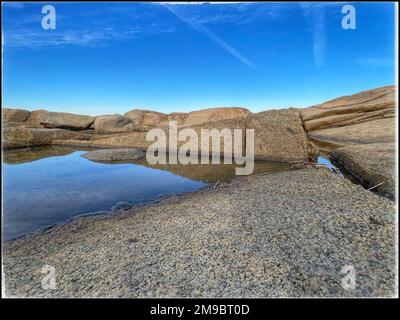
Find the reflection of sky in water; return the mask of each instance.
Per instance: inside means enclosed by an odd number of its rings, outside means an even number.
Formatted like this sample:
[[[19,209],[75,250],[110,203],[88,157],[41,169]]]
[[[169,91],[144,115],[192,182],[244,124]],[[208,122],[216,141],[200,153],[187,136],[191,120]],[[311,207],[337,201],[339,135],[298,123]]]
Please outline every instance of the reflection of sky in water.
[[[317,161],[319,165],[320,164],[327,166],[330,169],[335,169],[336,167],[332,164],[330,160],[324,157],[319,156]]]
[[[103,164],[90,161],[79,156],[84,152],[79,151],[65,156],[51,157],[31,162],[19,164],[3,164],[3,238],[8,239],[31,232],[43,227],[68,220],[76,215],[109,209],[118,202],[126,201],[133,204],[143,203],[154,199],[166,194],[172,194],[195,191],[206,185],[202,182],[194,181],[165,171],[149,168],[135,164]]]

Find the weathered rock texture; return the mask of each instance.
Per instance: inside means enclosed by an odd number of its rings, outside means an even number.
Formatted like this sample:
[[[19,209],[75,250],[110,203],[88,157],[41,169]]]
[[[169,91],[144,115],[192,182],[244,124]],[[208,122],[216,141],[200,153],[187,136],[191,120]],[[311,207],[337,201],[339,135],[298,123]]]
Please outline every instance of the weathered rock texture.
[[[75,133],[71,131],[62,129],[53,129],[35,128],[31,128],[23,126],[18,126],[16,127],[8,127],[3,129],[3,148],[8,149],[25,147],[36,146],[40,146],[52,144],[53,140],[71,139],[77,136]]]
[[[58,128],[76,130],[80,130],[87,129],[91,126],[95,119],[91,116],[59,112],[47,112],[40,115],[40,123],[44,125],[47,128]]]
[[[29,124],[35,125],[37,126],[41,125],[40,121],[41,121],[40,119],[42,115],[48,112],[49,111],[43,110],[35,110],[31,112],[29,117],[26,119],[26,123]]]
[[[146,131],[153,128],[158,127],[160,122],[168,115],[158,112],[146,110],[135,109],[125,113],[124,116],[130,118],[135,129],[135,131]]]
[[[395,186],[395,150],[394,146],[396,134],[395,117],[397,108],[395,102],[395,86],[388,86],[362,92],[349,96],[341,97],[300,111],[308,138],[312,139],[321,149],[330,152],[333,157],[363,182],[366,186],[371,187],[384,181],[385,183],[374,189],[382,194],[394,198]]]
[[[68,224],[3,244],[3,266],[5,295],[23,297],[265,297],[335,297],[339,296],[366,297],[396,297],[396,213],[394,204],[330,172],[306,169],[245,177],[213,189],[188,195],[182,198],[171,198],[167,203],[138,207],[113,216],[84,218]],[[43,277],[42,268],[45,263],[55,267],[57,285],[55,290],[44,290],[41,284]],[[345,290],[342,285],[342,267],[352,264],[356,271],[356,289]]]
[[[300,111],[301,116],[304,123],[304,127],[307,132],[309,137],[316,140],[335,142],[342,146],[355,143],[386,142],[394,139],[395,96],[395,86],[388,86],[365,91],[349,96],[341,97]]]
[[[378,142],[386,143],[395,141],[395,118],[389,118],[387,119],[382,119],[365,122],[348,126],[328,128],[311,132],[308,133],[308,137],[315,140],[335,143],[338,147],[358,144],[375,143],[380,143]]]
[[[30,111],[19,109],[3,108],[2,111],[2,116],[4,121],[15,122],[23,122],[27,120],[30,115]]]
[[[97,116],[91,126],[92,129],[101,131],[116,132],[121,132],[134,131],[134,127],[132,123],[132,121],[129,117],[118,115],[105,115],[103,116]]]
[[[202,124],[204,123],[217,122],[228,119],[244,119],[251,113],[247,109],[241,108],[237,108],[231,107],[233,108],[212,108],[195,111],[189,112],[183,124],[185,126],[192,126]]]
[[[147,132],[130,132],[128,133],[109,135],[105,137],[98,136],[93,139],[79,139],[57,140],[53,141],[53,144],[59,145],[70,146],[88,147],[105,148],[142,148],[144,149],[150,146],[154,142],[146,142],[146,136]]]
[[[308,160],[310,156],[313,157],[313,151],[307,138],[302,123],[301,119],[297,111],[288,109],[290,110],[273,110],[252,114],[247,125],[247,129],[254,129],[254,147],[255,159],[260,160],[282,161],[291,162],[302,162]]]
[[[369,188],[380,184],[375,190],[393,199],[395,198],[396,165],[395,152],[395,145],[391,143],[381,143],[377,144],[358,145],[340,148],[333,151],[332,156],[356,176]]]
[[[135,148],[126,148],[124,149],[111,149],[92,151],[82,154],[81,156],[87,159],[94,161],[102,161],[106,162],[113,161],[123,161],[134,160],[142,158],[145,156],[145,152],[143,150]]]

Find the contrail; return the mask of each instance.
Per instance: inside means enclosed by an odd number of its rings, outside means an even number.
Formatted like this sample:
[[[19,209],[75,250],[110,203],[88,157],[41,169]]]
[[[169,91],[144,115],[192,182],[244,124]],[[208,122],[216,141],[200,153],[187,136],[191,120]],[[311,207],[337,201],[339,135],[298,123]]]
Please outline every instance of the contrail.
[[[216,35],[210,30],[206,27],[199,23],[196,23],[185,18],[181,15],[173,8],[166,4],[164,4],[167,9],[171,12],[179,19],[190,25],[192,27],[199,32],[204,34],[210,39],[229,53],[245,65],[250,68],[256,68],[256,65],[247,58]]]
[[[313,17],[312,15],[313,25],[313,50],[315,63],[319,67],[323,66],[325,62],[326,48],[326,36],[325,27],[324,8],[317,8],[317,10],[313,11]]]

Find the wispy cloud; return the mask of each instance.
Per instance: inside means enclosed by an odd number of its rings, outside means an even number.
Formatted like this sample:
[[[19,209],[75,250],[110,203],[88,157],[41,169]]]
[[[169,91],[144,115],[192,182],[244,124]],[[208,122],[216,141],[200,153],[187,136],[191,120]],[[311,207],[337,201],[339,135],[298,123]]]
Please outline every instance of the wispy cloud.
[[[14,6],[23,10],[6,9],[3,21],[3,44],[7,47],[34,49],[44,47],[65,45],[82,46],[106,46],[115,41],[124,41],[144,36],[174,32],[182,25],[176,21],[183,21],[194,29],[203,34],[246,66],[252,68],[256,67],[253,62],[210,30],[210,25],[227,24],[240,28],[258,19],[276,19],[285,7],[281,4],[272,4],[267,6],[254,3],[230,2],[219,3],[197,2],[188,3],[174,2],[161,3],[155,2],[148,4],[134,3],[118,3],[111,5],[74,4],[74,6],[65,4],[57,4],[57,29],[50,31],[41,29],[41,22],[42,16],[40,8],[37,4],[7,3],[7,6]],[[165,8],[175,15],[166,17]]]
[[[323,8],[319,8],[314,10],[312,18],[313,26],[312,25],[313,39],[313,53],[315,62],[318,67],[322,67],[325,63],[326,51],[326,45],[327,47],[326,41],[325,18],[325,13]]]
[[[2,5],[7,8],[20,9],[24,8],[24,4],[20,2],[3,2]]]
[[[326,38],[325,5],[314,4],[301,3],[300,6],[304,15],[309,23],[312,35],[313,47],[313,56],[316,66],[320,67],[325,64],[327,42]]]
[[[225,50],[238,60],[245,65],[250,68],[256,68],[256,65],[246,57],[238,51],[228,44],[209,29],[207,27],[200,23],[185,17],[174,7],[170,6],[169,4],[165,4],[165,7],[171,12],[179,19],[192,27],[197,31],[204,34],[211,40],[219,46]]]
[[[77,46],[91,46],[96,47],[105,45],[105,41],[113,40],[131,39],[137,36],[137,34],[134,30],[123,32],[110,28],[106,29],[94,31],[90,30],[79,30],[59,32],[47,32],[40,30],[30,30],[32,29],[21,30],[17,33],[13,33],[8,36],[4,44],[9,47],[23,47],[36,48],[52,46],[74,45]]]
[[[116,6],[110,6],[108,7],[97,8],[94,10],[76,10],[73,15],[70,13],[57,13],[57,29],[53,30],[42,30],[41,25],[42,16],[40,9],[34,14],[32,10],[21,14],[16,14],[8,16],[3,27],[3,42],[4,46],[12,48],[27,48],[32,49],[45,47],[69,45],[76,46],[101,47],[107,46],[113,41],[124,41],[147,35],[172,32],[175,26],[170,26],[153,16],[146,13],[145,18],[129,6],[123,11]]]

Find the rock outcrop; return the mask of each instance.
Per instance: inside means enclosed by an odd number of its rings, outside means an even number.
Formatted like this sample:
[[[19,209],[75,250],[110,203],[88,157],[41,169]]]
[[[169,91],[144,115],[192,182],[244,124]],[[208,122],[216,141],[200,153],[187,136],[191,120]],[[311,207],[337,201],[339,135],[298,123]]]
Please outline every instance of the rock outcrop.
[[[41,125],[40,121],[41,121],[40,119],[42,115],[48,112],[49,111],[43,110],[35,110],[31,112],[29,117],[26,119],[26,123],[29,124],[37,126],[39,126]]]
[[[303,162],[315,158],[318,150],[315,144],[322,149],[327,146],[332,149],[345,146],[369,143],[393,143],[395,138],[395,115],[394,86],[388,86],[358,93],[354,95],[342,97],[308,108],[299,110],[293,109],[267,111],[254,114],[243,108],[213,108],[183,113],[174,113],[166,114],[154,111],[135,109],[121,115],[107,115],[95,117],[41,110],[29,111],[17,109],[3,109],[3,116],[6,122],[6,127],[25,126],[78,130],[93,129],[86,131],[94,134],[58,138],[50,131],[48,140],[41,137],[40,141],[50,141],[54,144],[108,148],[146,148],[154,142],[146,140],[146,133],[151,129],[160,128],[166,132],[170,121],[176,121],[180,132],[185,129],[193,128],[201,138],[201,129],[242,129],[242,154],[246,148],[246,129],[254,129],[254,143],[255,159],[284,162]],[[31,144],[32,138],[25,138],[27,129],[8,131],[7,147],[24,145],[24,140]],[[9,138],[19,131],[22,135],[21,139]],[[222,138],[218,152],[222,151],[225,145]],[[186,142],[179,141],[178,148]],[[200,152],[200,140],[196,149]],[[210,140],[209,149],[213,151]]]
[[[389,118],[387,119],[380,119],[348,126],[328,128],[311,132],[308,133],[308,137],[314,140],[326,142],[334,144],[338,147],[353,145],[357,144],[376,143],[382,142],[383,143],[394,142],[395,138],[395,118]]]
[[[123,161],[136,160],[144,157],[145,153],[143,150],[135,148],[126,148],[124,149],[109,149],[93,151],[82,154],[81,156],[85,158],[93,161],[106,162],[119,161]]]
[[[31,113],[31,112],[26,110],[20,109],[3,108],[2,111],[2,116],[4,121],[13,122],[23,122],[27,120]]]
[[[395,86],[388,86],[365,91],[349,96],[341,97],[300,111],[301,116],[304,123],[304,127],[311,139],[321,141],[332,142],[340,146],[357,143],[364,143],[393,140],[394,136],[395,96]]]
[[[40,115],[40,124],[44,125],[44,127],[49,128],[57,128],[75,130],[82,130],[87,129],[91,126],[95,119],[94,117],[85,115],[80,115],[68,113],[60,112],[47,112]]]
[[[26,147],[49,145],[55,140],[70,139],[76,137],[76,133],[72,131],[61,129],[30,128],[25,126],[19,126],[15,127],[10,127],[4,128],[3,133],[3,148],[8,149]]]
[[[303,162],[315,157],[315,150],[311,144],[307,139],[302,123],[301,119],[297,111],[289,109],[287,110],[274,110],[257,113],[250,116],[247,126],[248,129],[254,129],[254,151],[256,160],[266,160],[282,162]]]
[[[134,127],[132,123],[132,120],[128,117],[120,115],[104,115],[102,116],[97,116],[91,126],[92,129],[100,131],[115,132],[124,132],[133,131]]]
[[[369,188],[376,186],[375,190],[393,199],[395,198],[395,170],[396,166],[395,151],[395,145],[392,143],[381,143],[377,144],[369,144],[344,147],[336,149],[332,154],[333,158],[341,164],[357,177]]]
[[[229,108],[212,108],[195,111],[189,112],[183,124],[185,127],[190,126],[199,125],[204,123],[217,122],[222,120],[231,119],[244,119],[251,113],[247,109],[243,108],[235,107]]]
[[[176,112],[168,114],[146,110],[135,109],[125,113],[124,116],[129,117],[132,121],[135,131],[146,131],[152,128],[168,126],[169,121],[176,121],[178,126],[189,127],[229,119],[245,119],[250,113],[247,109],[236,107],[229,107],[227,108],[212,108],[194,111],[187,113],[180,113]]]
[[[393,199],[395,190],[394,166],[395,156],[395,150],[394,146],[396,134],[395,117],[396,111],[394,86],[388,86],[360,92],[350,96],[341,97],[300,111],[301,115],[308,138],[315,142],[321,149],[326,151],[339,163],[365,184],[369,188],[384,182],[374,189],[380,193]]]
[[[135,109],[125,113],[124,116],[130,118],[134,127],[135,131],[146,131],[152,128],[158,127],[160,122],[167,116],[166,114],[158,112],[146,110]]]

